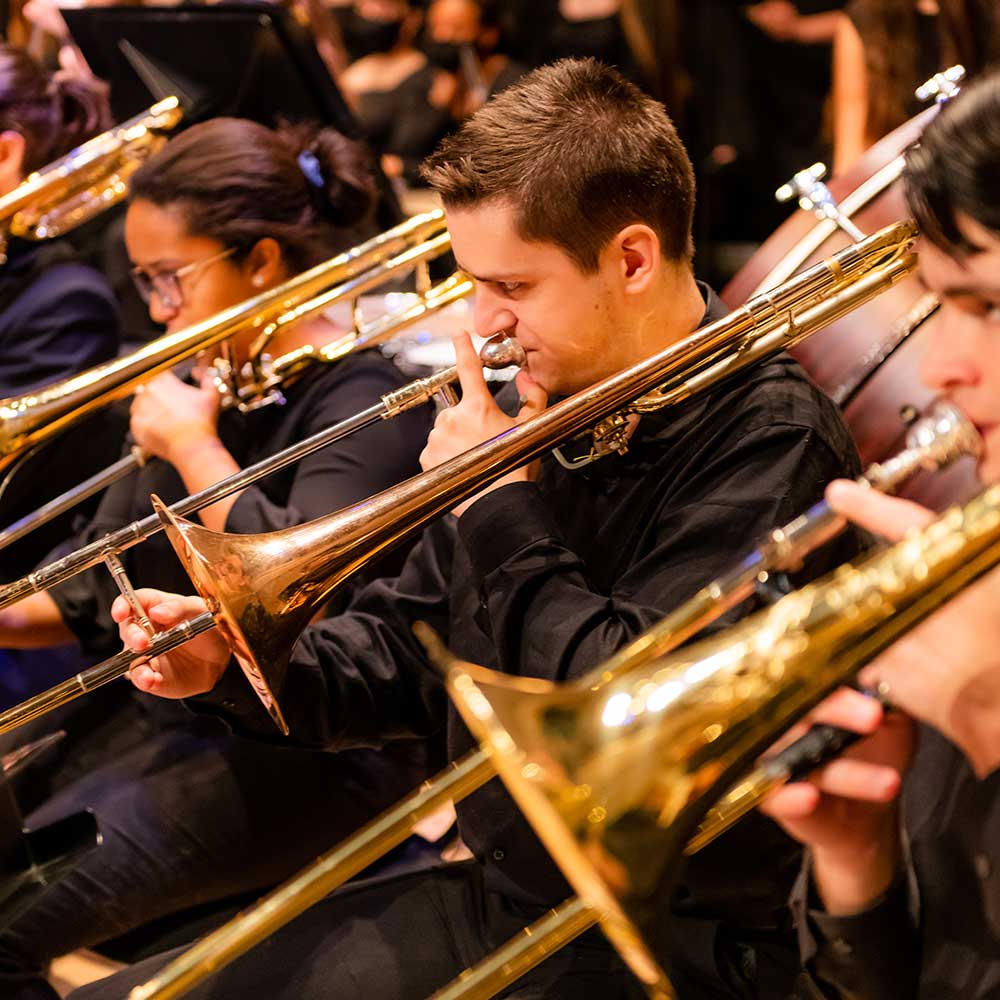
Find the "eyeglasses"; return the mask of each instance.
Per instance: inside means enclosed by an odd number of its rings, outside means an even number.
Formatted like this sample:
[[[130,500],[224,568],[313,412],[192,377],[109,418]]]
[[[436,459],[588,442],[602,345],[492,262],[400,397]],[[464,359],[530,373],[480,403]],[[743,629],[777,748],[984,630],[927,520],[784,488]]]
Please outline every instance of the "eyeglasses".
[[[144,302],[148,305],[154,291],[164,307],[169,310],[179,309],[185,303],[181,279],[230,256],[236,252],[236,247],[231,247],[204,260],[193,262],[172,270],[163,270],[151,275],[140,266],[133,267],[130,272],[137,291]]]

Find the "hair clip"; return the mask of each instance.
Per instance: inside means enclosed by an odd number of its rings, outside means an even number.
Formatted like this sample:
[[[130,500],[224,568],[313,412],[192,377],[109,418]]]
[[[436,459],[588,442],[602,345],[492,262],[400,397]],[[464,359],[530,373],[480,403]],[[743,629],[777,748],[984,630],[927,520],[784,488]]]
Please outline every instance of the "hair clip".
[[[313,152],[309,150],[304,150],[297,157],[298,164],[303,174],[310,185],[319,190],[325,190],[325,182],[319,160]]]

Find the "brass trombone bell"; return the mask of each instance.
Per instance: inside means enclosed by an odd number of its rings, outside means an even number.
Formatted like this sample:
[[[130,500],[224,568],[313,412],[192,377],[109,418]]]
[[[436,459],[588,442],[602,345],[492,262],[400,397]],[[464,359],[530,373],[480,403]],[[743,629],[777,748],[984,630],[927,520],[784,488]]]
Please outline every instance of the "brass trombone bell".
[[[676,872],[684,847],[704,812],[763,749],[822,698],[960,590],[1000,562],[1000,488],[994,487],[883,552],[843,567],[717,636],[700,642],[595,691],[586,681],[563,685],[510,677],[453,659],[448,665],[448,690],[466,723],[492,754],[500,777],[582,900],[595,911],[606,934],[653,997],[675,996],[663,969],[670,949],[663,936]]]

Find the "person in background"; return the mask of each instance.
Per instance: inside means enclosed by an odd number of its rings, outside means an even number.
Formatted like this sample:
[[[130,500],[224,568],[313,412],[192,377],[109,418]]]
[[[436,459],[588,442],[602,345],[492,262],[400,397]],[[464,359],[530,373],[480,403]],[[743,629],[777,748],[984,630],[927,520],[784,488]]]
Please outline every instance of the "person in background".
[[[0,398],[15,396],[73,375],[114,357],[119,347],[119,309],[105,277],[83,262],[70,236],[37,242],[10,235],[4,226],[3,260],[0,264]],[[0,48],[0,196],[10,193],[29,175],[110,126],[110,115],[104,88],[68,76],[46,72],[23,50],[3,44]],[[0,498],[0,527],[4,527],[93,472],[118,453],[125,423],[107,413],[93,417],[50,445],[15,473]],[[70,517],[64,517],[17,544],[0,551],[0,578],[8,580],[27,572],[39,558],[70,531]]]
[[[348,45],[365,53],[348,67],[338,81],[368,140],[380,155],[383,169],[389,178],[401,178],[410,185],[416,182],[419,163],[451,128],[452,120],[448,105],[454,94],[445,73],[435,67],[418,47],[423,15],[422,9],[408,0],[355,0],[352,16],[344,25]]]
[[[0,933],[0,994],[11,999],[55,998],[43,977],[48,960],[79,947],[95,945],[168,915],[257,892],[281,880],[410,789],[425,774],[425,746],[404,743],[385,752],[363,747],[337,756],[240,741],[224,726],[121,684],[108,686],[4,737],[10,747],[60,728],[69,731],[58,759],[26,773],[19,789],[31,825],[39,826],[85,808],[94,811],[104,843]],[[125,233],[136,282],[156,321],[177,332],[262,293],[358,242],[369,226],[376,193],[366,151],[331,128],[288,127],[277,132],[248,120],[219,118],[195,125],[170,141],[133,175]],[[166,372],[141,385],[131,406],[131,437],[151,458],[139,472],[107,489],[93,521],[48,558],[64,554],[150,513],[151,492],[171,503],[360,411],[405,381],[390,363],[375,350],[353,354],[331,366],[315,365],[281,386],[281,397],[245,413],[222,406],[208,365],[213,348],[190,383]],[[427,431],[427,414],[419,410],[353,435],[199,512],[202,523],[218,531],[253,533],[291,527],[376,493],[412,473]],[[29,649],[76,641],[91,655],[108,656],[121,647],[107,609],[117,588],[101,564],[48,591],[34,594],[0,612],[0,644]],[[133,582],[177,587],[187,578],[162,532],[120,557]],[[306,344],[321,345],[343,334],[320,313],[283,327],[267,346],[275,357]],[[260,330],[248,326],[227,341],[234,370],[239,373]]]
[[[963,64],[970,79],[1000,59],[1000,13],[993,0],[853,0],[839,20],[834,41],[832,108],[835,174],[842,174],[857,162],[868,147],[926,107],[915,98],[914,90],[937,72],[957,63]]]
[[[451,94],[447,102],[456,123],[478,110],[485,101],[517,80],[527,70],[502,51],[497,4],[481,3],[476,0],[432,0],[427,12],[422,48],[431,63],[445,74],[446,78],[434,88],[443,98]]]

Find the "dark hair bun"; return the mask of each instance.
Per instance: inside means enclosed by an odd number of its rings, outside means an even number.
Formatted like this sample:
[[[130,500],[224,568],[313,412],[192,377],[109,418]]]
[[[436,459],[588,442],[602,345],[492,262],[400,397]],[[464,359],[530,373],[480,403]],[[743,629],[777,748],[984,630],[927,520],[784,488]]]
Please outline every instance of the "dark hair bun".
[[[374,210],[377,197],[377,188],[374,180],[370,155],[365,147],[331,128],[317,129],[301,125],[282,127],[279,132],[298,158],[302,153],[311,153],[318,163],[323,188],[317,190],[315,180],[308,171],[303,170],[303,181],[317,193],[316,204],[327,221],[338,228],[351,228],[366,220]]]

